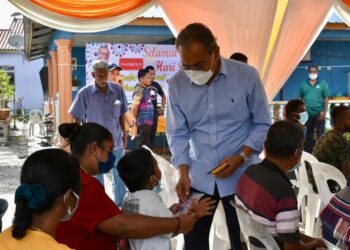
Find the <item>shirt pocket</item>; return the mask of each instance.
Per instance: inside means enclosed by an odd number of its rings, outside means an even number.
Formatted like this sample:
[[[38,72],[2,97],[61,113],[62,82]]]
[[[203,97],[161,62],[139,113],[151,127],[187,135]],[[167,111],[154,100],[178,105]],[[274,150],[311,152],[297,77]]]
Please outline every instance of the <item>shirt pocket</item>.
[[[227,119],[232,122],[234,121],[237,122],[242,122],[249,118],[249,110],[247,102],[246,97],[243,92],[235,92],[231,90],[232,91],[228,92],[224,98],[218,99],[221,103],[219,105],[220,109],[218,109],[220,118]]]
[[[111,108],[110,111],[112,117],[118,119],[120,117],[122,105],[122,103],[119,99],[119,102],[117,102],[118,100],[117,101],[113,103]]]

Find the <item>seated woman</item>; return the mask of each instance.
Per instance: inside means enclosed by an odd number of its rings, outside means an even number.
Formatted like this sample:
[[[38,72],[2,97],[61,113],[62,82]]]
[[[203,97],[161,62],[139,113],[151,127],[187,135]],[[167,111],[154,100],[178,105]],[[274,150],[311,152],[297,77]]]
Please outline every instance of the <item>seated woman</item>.
[[[16,189],[15,198],[16,209],[12,227],[9,228],[0,234],[0,249],[5,250],[25,250],[29,249],[42,250],[52,249],[53,250],[66,250],[70,249],[66,245],[60,244],[55,240],[55,231],[58,224],[63,220],[69,220],[74,213],[78,204],[80,189],[80,181],[79,164],[78,160],[63,150],[57,149],[46,149],[34,153],[28,157],[24,163],[21,174],[20,186]]]
[[[149,238],[158,235],[169,234],[186,233],[191,230],[198,217],[196,213],[169,218],[161,218],[138,215],[129,215],[123,214],[111,199],[107,196],[103,187],[93,176],[102,173],[108,172],[114,165],[113,149],[114,145],[112,134],[105,128],[99,124],[91,123],[86,123],[82,126],[77,123],[60,125],[59,130],[60,134],[70,143],[71,152],[79,159],[81,167],[82,192],[80,196],[79,205],[76,212],[70,221],[63,222],[57,227],[56,236],[58,241],[78,250],[102,249],[107,250],[115,250],[121,242],[117,237],[134,238]],[[212,210],[210,204],[205,208],[208,211]]]

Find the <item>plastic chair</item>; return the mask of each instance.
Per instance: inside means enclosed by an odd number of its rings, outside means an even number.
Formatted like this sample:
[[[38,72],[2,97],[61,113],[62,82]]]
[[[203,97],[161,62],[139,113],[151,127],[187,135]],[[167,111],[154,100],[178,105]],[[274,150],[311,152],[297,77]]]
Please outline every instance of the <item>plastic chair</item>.
[[[241,231],[246,242],[248,249],[249,250],[265,249],[272,250],[278,250],[280,249],[276,242],[272,236],[267,230],[265,226],[255,221],[247,212],[242,209],[244,208],[239,207],[236,205],[232,204],[235,208],[236,209],[239,222]],[[250,238],[252,237],[260,241],[265,247],[266,248],[257,247],[251,244],[249,238]]]
[[[320,237],[322,232],[321,224],[321,220],[319,218],[320,211],[326,206],[334,195],[331,191],[328,184],[328,180],[333,180],[343,189],[346,185],[346,178],[339,170],[332,166],[328,164],[320,162],[306,162],[311,168],[313,179],[317,188],[318,193],[310,192],[307,197],[307,216],[306,220],[305,233],[311,236],[316,237]]]
[[[343,173],[339,170],[333,166],[326,163],[320,162],[310,162],[315,181],[318,191],[320,197],[322,202],[322,205],[326,206],[335,194],[331,192],[331,191],[327,182],[331,180],[335,181],[341,188],[345,188],[346,186],[346,179]]]
[[[335,246],[329,242],[325,240],[322,241],[324,241],[326,245],[328,250],[340,250],[340,248],[339,248],[336,246]]]
[[[45,134],[44,133],[43,128],[41,124],[43,119],[43,111],[38,109],[31,109],[29,113],[29,121],[30,125],[29,130],[29,136],[34,136],[34,126],[35,124],[39,124],[40,132],[41,135]]]
[[[306,205],[307,197],[309,193],[314,193],[312,186],[309,179],[306,167],[306,162],[318,162],[317,158],[316,158],[312,155],[311,154],[304,151],[301,158],[301,166],[296,170],[295,171],[296,176],[299,190],[297,197],[298,204],[298,208],[301,212],[301,228],[305,228],[306,226]]]

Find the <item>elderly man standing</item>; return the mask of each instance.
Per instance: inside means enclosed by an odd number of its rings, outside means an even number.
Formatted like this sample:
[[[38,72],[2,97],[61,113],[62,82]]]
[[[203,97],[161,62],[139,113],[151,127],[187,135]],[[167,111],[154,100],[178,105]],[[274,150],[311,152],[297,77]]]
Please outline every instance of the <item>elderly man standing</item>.
[[[220,50],[212,33],[205,25],[198,23],[187,25],[179,34],[176,41],[176,46],[182,60],[182,69],[171,80],[169,87],[169,99],[167,109],[167,136],[173,157],[172,162],[181,175],[176,188],[178,196],[185,201],[191,193],[196,192],[204,193],[204,197],[210,197],[218,203],[221,199],[223,203],[232,249],[241,249],[239,222],[235,211],[229,203],[234,197],[238,179],[247,167],[253,163],[258,162],[258,153],[262,151],[264,140],[270,125],[270,119],[267,100],[258,72],[252,66],[225,59],[220,56]],[[200,220],[189,234],[185,235],[185,249],[209,249],[209,233],[213,217],[209,216]],[[211,173],[212,169],[221,164],[225,164],[222,171]]]
[[[108,64],[104,61],[100,60],[95,62],[94,61],[92,75],[95,79],[95,82],[84,87],[78,92],[70,108],[69,112],[74,117],[75,121],[79,123],[84,120],[86,115],[86,122],[95,122],[105,127],[113,134],[114,140],[114,154],[116,158],[112,170],[114,182],[115,201],[119,207],[126,192],[126,188],[119,175],[115,166],[124,153],[123,148],[123,126],[126,120],[131,128],[134,126],[134,120],[130,119],[131,115],[127,107],[127,103],[123,89],[118,85],[107,81],[108,71]],[[103,185],[103,174],[99,174],[98,178]]]

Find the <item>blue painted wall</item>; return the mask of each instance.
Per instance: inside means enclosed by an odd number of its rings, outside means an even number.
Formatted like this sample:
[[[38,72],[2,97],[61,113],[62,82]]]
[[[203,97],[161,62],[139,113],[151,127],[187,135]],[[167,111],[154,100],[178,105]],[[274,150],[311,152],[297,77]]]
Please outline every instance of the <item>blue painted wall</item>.
[[[301,62],[287,81],[283,88],[283,94],[284,100],[288,100],[298,98],[298,92],[302,81],[307,80],[307,66],[312,65],[317,65],[322,67],[319,73],[319,77],[327,81],[330,91],[331,96],[348,96],[348,72],[350,72],[350,42],[344,41],[316,41],[311,49],[311,62]],[[349,37],[350,33],[342,31],[323,31],[320,36],[321,37],[334,38]],[[280,100],[279,93],[275,98],[275,100]]]

